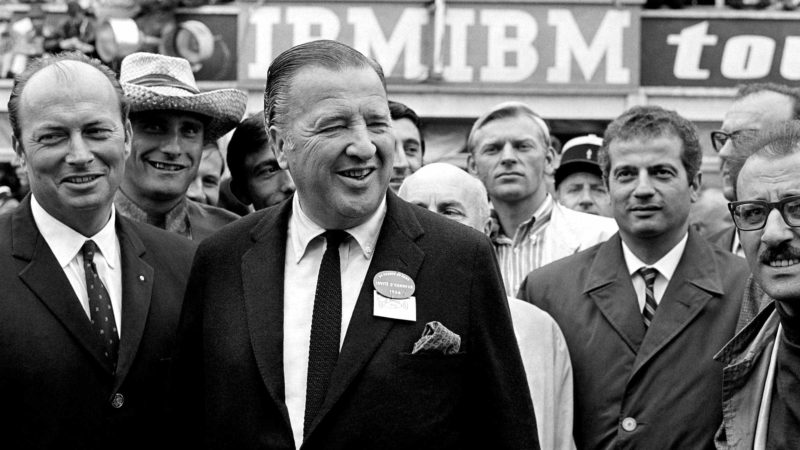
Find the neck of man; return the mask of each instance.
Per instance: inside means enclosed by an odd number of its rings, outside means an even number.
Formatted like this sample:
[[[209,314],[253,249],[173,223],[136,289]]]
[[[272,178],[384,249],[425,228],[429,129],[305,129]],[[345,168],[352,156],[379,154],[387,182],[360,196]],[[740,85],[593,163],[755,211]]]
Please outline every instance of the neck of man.
[[[54,217],[69,227],[86,237],[91,237],[98,233],[109,221],[111,213],[111,203],[100,209],[85,211],[70,215],[70,217]]]
[[[537,210],[541,207],[545,200],[547,195],[547,191],[544,187],[540,187],[533,195],[517,200],[509,201],[492,198],[492,205],[505,235],[509,237],[513,237],[518,227],[523,223],[529,220]]]
[[[144,195],[131,184],[124,181],[119,188],[122,192],[127,197],[146,213],[153,216],[165,215],[183,200],[185,196],[179,196],[174,198],[158,199],[153,199]]]
[[[679,243],[686,234],[688,230],[688,220],[680,226],[656,236],[638,235],[631,234],[621,229],[619,230],[621,238],[635,256],[648,265],[652,265],[662,258]]]

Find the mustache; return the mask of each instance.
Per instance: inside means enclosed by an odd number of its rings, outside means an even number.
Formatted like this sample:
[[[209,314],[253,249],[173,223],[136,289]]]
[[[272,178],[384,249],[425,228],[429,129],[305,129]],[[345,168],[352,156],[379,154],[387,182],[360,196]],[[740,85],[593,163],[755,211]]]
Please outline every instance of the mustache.
[[[800,249],[793,247],[787,242],[784,242],[775,246],[767,248],[763,251],[761,253],[759,257],[759,261],[766,264],[772,261],[779,260],[800,259]]]

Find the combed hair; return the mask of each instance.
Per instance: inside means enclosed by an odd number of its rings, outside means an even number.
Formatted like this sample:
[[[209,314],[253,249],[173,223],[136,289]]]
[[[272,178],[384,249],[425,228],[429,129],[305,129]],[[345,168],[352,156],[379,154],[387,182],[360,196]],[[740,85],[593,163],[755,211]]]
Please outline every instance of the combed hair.
[[[247,155],[258,152],[262,147],[268,144],[269,140],[264,121],[264,112],[260,111],[248,117],[239,124],[234,131],[228,143],[226,159],[231,176],[231,183],[243,188],[246,183],[248,175],[245,170],[245,166],[244,162]]]
[[[294,77],[303,69],[310,67],[320,67],[334,71],[343,71],[347,69],[371,68],[378,75],[385,91],[386,83],[382,68],[375,60],[367,57],[353,48],[333,40],[317,40],[295,46],[283,52],[274,59],[268,70],[264,101],[264,118],[267,129],[272,126],[281,127],[285,125],[283,121],[290,106],[288,95]]]
[[[771,124],[758,132],[754,137],[742,144],[742,150],[741,155],[747,155],[731,159],[731,163],[730,167],[732,179],[736,181],[746,161],[754,157],[769,159],[778,159],[789,156],[796,153],[800,153],[800,120],[791,120]]]
[[[475,138],[476,132],[489,123],[501,119],[517,117],[528,117],[540,127],[542,133],[544,146],[548,149],[551,145],[550,138],[550,130],[543,118],[535,112],[527,105],[521,102],[512,101],[498,104],[486,113],[479,117],[473,125],[467,140],[467,149],[470,154],[474,153],[476,143]]]
[[[793,101],[793,114],[792,119],[800,119],[800,90],[791,87],[787,85],[769,82],[765,82],[761,83],[751,83],[739,85],[735,99],[739,100],[752,95],[764,92],[772,92],[784,95],[792,99]]]
[[[404,104],[396,101],[388,100],[390,115],[392,120],[408,119],[412,122],[419,132],[420,136],[421,153],[424,158],[425,146],[423,132],[423,125],[421,120],[414,110],[413,110]]]
[[[86,64],[100,71],[109,80],[117,95],[123,125],[128,118],[130,107],[129,101],[126,97],[115,73],[98,59],[91,58],[80,52],[79,51],[64,52],[34,59],[21,74],[15,78],[8,104],[9,119],[14,137],[21,143],[21,126],[19,119],[20,100],[26,85],[33,76],[43,69],[53,66],[59,69],[64,74],[68,73],[63,63],[67,61],[74,61]]]
[[[674,135],[679,138],[682,143],[681,161],[687,173],[687,180],[690,184],[700,170],[702,159],[702,151],[697,134],[696,126],[673,110],[668,110],[658,106],[636,106],[627,110],[609,124],[605,131],[602,145],[598,154],[598,158],[603,174],[604,179],[608,182],[611,163],[608,153],[609,146],[615,141],[647,140],[670,135]]]

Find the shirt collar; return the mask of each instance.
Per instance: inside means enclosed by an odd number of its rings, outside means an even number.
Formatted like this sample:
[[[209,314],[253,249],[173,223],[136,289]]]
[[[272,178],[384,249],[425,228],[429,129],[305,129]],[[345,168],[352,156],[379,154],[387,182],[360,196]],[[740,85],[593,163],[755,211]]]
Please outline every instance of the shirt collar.
[[[668,282],[671,279],[675,271],[687,244],[688,231],[679,242],[668,252],[660,259],[650,266],[646,264],[636,257],[623,240],[622,245],[624,258],[627,266],[628,271],[631,276],[644,267],[651,267],[656,269],[658,273],[665,277]]]
[[[138,205],[120,189],[117,190],[114,201],[122,214],[138,222],[144,223],[179,234],[186,237],[191,237],[191,232],[188,221],[188,208],[187,210],[188,199],[184,196],[181,201],[165,214],[150,214],[144,210]]]
[[[100,231],[94,235],[89,237],[84,236],[57,219],[50,214],[39,204],[34,195],[31,195],[31,209],[36,226],[52,251],[61,267],[65,268],[74,258],[81,249],[87,239],[93,240],[99,249],[101,254],[112,269],[116,269],[115,265],[118,260],[118,248],[116,244],[115,219],[115,209],[112,203],[110,218]]]
[[[293,196],[292,213],[290,218],[291,238],[296,258],[295,263],[299,263],[304,256],[311,241],[326,231],[305,214],[300,205],[299,194]],[[352,236],[359,246],[365,258],[370,259],[373,254],[387,209],[385,194],[378,208],[367,221],[357,226],[344,230]]]
[[[510,244],[514,236],[523,235],[535,225],[542,225],[549,221],[555,203],[553,197],[548,193],[542,203],[528,220],[520,224],[511,236],[506,235],[507,230],[502,230],[496,212],[493,208],[490,213],[490,237],[494,242],[507,240]]]

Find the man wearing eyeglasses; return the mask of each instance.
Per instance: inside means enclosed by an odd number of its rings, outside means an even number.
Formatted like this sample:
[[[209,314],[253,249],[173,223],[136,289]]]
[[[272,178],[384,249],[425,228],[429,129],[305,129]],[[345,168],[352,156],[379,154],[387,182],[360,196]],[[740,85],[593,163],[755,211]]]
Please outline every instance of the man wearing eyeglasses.
[[[800,122],[790,121],[776,126],[758,135],[748,147],[754,153],[742,164],[737,183],[738,201],[729,204],[753,276],[748,280],[745,296],[765,297],[768,305],[714,358],[726,365],[723,376],[722,402],[725,420],[717,435],[717,448],[736,449],[769,448],[797,448],[800,436],[800,176]]]
[[[797,90],[784,85],[772,83],[755,83],[741,86],[738,91],[735,101],[726,113],[720,130],[711,132],[711,141],[721,160],[721,171],[723,194],[728,201],[736,201],[736,174],[731,171],[732,163],[737,159],[749,156],[743,150],[747,141],[753,138],[755,133],[771,124],[800,117],[800,95]],[[709,240],[738,255],[744,257],[735,227],[728,227],[722,231],[710,236]]]

